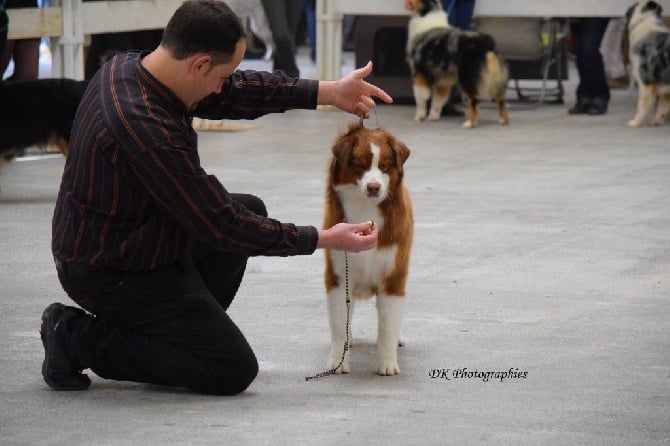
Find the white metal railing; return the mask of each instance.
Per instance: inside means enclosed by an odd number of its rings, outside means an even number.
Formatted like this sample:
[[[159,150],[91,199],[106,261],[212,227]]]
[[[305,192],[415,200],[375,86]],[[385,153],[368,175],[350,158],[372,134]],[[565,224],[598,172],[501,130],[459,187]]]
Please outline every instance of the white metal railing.
[[[341,47],[342,19],[344,14],[361,15],[409,15],[402,0],[316,0],[317,8],[317,78],[322,79],[338,79],[341,75]],[[628,7],[637,1],[635,0],[476,0],[474,13],[476,17],[623,17]],[[670,0],[656,0],[666,11],[670,11]]]
[[[61,0],[59,6],[7,10],[10,17],[9,38],[23,38],[47,36],[54,38],[52,71],[55,77],[62,76],[81,79],[84,73],[83,48],[85,35],[90,34],[163,28],[182,0],[139,0],[82,2],[82,0]],[[403,0],[317,0],[317,78],[322,79],[335,79],[341,75],[341,47],[342,15],[347,14],[406,15]],[[475,0],[475,16],[546,17],[582,17],[595,16],[620,17],[634,0]],[[670,0],[657,0],[666,11],[670,10]]]

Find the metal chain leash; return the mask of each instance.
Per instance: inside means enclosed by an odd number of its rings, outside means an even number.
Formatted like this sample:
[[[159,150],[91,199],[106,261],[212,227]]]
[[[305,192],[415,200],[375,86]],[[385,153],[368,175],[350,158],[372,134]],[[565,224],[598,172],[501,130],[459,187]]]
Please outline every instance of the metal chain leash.
[[[306,382],[307,381],[320,378],[327,376],[336,374],[338,369],[342,367],[346,354],[350,347],[350,313],[351,301],[349,289],[349,275],[348,252],[344,251],[345,263],[345,291],[347,315],[346,324],[346,338],[342,355],[339,364],[335,367],[329,370],[313,375],[305,377]]]
[[[373,106],[373,111],[377,128],[381,127],[380,126],[378,117],[376,103],[374,107]],[[360,117],[359,125],[364,126],[364,118],[365,117],[361,116]]]

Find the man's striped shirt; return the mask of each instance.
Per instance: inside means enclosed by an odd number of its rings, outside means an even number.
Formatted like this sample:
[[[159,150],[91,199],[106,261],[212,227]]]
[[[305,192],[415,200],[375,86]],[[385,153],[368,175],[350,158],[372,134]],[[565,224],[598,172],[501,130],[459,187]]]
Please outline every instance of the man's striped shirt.
[[[233,200],[220,182],[201,167],[197,147],[197,135],[191,125],[192,117],[183,102],[142,66],[141,59],[147,53],[129,52],[117,56],[102,67],[90,83],[77,112],[53,219],[52,248],[55,258],[93,268],[108,268],[135,271],[153,270],[174,262],[185,253],[190,239],[196,238],[222,250],[250,255],[286,256],[312,253],[316,249],[317,229],[311,226],[297,226],[257,215]],[[221,93],[204,99],[192,115],[214,119],[253,119],[268,113],[298,108],[316,108],[318,81],[293,79],[280,72],[270,73],[238,70],[224,85]]]

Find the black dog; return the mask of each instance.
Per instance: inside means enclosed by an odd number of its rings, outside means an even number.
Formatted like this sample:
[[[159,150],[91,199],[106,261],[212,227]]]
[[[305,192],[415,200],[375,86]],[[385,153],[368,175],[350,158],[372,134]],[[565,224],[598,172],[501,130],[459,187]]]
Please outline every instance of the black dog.
[[[62,154],[67,154],[67,146],[69,141],[75,113],[89,81],[80,81],[64,79],[40,79],[32,81],[10,82],[0,82],[0,167],[11,160],[29,147],[55,145]]]

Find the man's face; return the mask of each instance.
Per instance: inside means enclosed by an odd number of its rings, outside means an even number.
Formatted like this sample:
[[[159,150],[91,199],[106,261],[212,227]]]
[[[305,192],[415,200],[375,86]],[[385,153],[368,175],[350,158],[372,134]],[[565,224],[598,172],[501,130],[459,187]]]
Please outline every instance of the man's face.
[[[199,93],[196,104],[206,97],[215,93],[220,93],[224,82],[232,75],[239,65],[243,58],[246,48],[246,43],[243,38],[237,43],[235,52],[232,59],[226,63],[211,65],[211,61],[201,68],[201,72],[197,77],[197,86]]]

